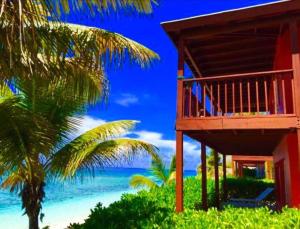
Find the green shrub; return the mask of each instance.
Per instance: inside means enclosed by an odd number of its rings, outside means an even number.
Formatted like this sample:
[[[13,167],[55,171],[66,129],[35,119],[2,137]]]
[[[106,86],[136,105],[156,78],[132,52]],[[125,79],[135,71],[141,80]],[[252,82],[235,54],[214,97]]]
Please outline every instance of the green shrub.
[[[231,198],[254,198],[256,197],[267,188],[274,188],[275,186],[274,182],[271,180],[263,180],[251,178],[236,178],[230,177],[228,178],[227,179],[227,189],[228,197]],[[275,200],[275,191],[273,191],[267,198],[267,200]]]
[[[255,229],[270,228],[274,229],[291,228],[300,228],[300,211],[295,209],[284,209],[282,213],[276,213],[272,212],[265,208],[250,209],[244,208],[228,208],[222,211],[218,211],[215,209],[209,209],[208,212],[191,210],[187,210],[181,214],[170,214],[168,219],[161,224],[161,228],[177,228],[188,229],[192,228],[195,229],[199,228],[212,229],[222,228],[243,229]]]
[[[288,228],[300,228],[300,211],[293,209],[285,209],[280,213],[272,212],[265,208],[252,209],[227,208],[221,212],[211,207],[208,212],[195,210],[195,203],[200,203],[201,199],[201,181],[193,177],[185,179],[184,185],[184,194],[185,210],[183,214],[175,214],[175,184],[148,191],[144,190],[134,194],[124,194],[120,200],[107,207],[98,204],[96,208],[92,210],[90,215],[83,224],[73,224],[68,228],[77,229],[99,229],[106,228],[110,229],[155,228],[184,228],[189,229],[205,228],[212,229],[223,228],[242,229],[271,228],[275,229]],[[229,192],[243,198],[255,196],[263,189],[275,184],[264,181],[259,181],[255,179],[239,179],[229,178],[228,181]],[[214,193],[214,180],[208,180],[208,191],[209,205],[213,207]],[[254,184],[259,187],[254,187]]]
[[[256,170],[255,169],[245,168],[243,170],[243,176],[246,177],[256,178],[257,177]]]

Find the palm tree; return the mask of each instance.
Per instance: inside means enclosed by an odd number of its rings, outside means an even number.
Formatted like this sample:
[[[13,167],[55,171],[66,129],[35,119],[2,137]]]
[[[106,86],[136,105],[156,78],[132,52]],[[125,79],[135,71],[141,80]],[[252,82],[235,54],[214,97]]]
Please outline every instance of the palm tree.
[[[108,94],[108,82],[104,73],[107,66],[120,67],[125,60],[139,64],[141,67],[148,66],[158,55],[140,44],[119,34],[100,29],[83,26],[66,24],[60,20],[60,16],[64,13],[88,11],[95,13],[106,14],[123,11],[145,13],[151,13],[153,0],[71,0],[54,1],[38,0],[22,0],[18,1],[0,0],[0,146],[0,172],[2,188],[8,188],[12,191],[19,191],[25,211],[29,218],[29,228],[38,229],[38,219],[45,194],[44,189],[47,177],[55,175],[64,178],[76,175],[76,171],[82,168],[88,168],[92,169],[96,166],[102,167],[108,164],[117,162],[122,159],[128,160],[138,152],[143,151],[154,153],[155,147],[144,142],[130,139],[114,139],[134,127],[135,121],[122,121],[110,123],[98,127],[70,141],[69,136],[77,130],[81,122],[80,118],[84,111],[87,104],[93,104],[105,98]]]
[[[12,191],[18,191],[22,201],[22,206],[29,219],[29,229],[39,229],[38,219],[41,214],[42,203],[45,196],[44,188],[49,177],[66,178],[78,176],[77,170],[88,169],[92,172],[96,168],[131,160],[135,155],[146,152],[152,155],[156,155],[156,148],[152,145],[142,141],[121,137],[134,127],[137,122],[126,120],[106,123],[84,133],[74,139],[70,137],[78,131],[86,104],[90,97],[88,93],[83,93],[75,95],[71,93],[77,83],[70,81],[48,81],[37,77],[31,80],[24,81],[16,80],[8,82],[10,86],[0,88],[0,169],[1,187]]]
[[[151,179],[148,177],[141,175],[135,175],[131,178],[130,183],[131,186],[135,188],[145,186],[149,188],[155,188],[169,184],[175,180],[176,176],[176,159],[175,154],[172,158],[170,164],[169,169],[166,169],[164,164],[162,160],[158,155],[154,154],[152,156],[152,160],[150,170],[153,175],[154,175],[155,179],[155,181]],[[158,180],[160,184],[157,183]]]
[[[23,0],[16,1],[0,0],[0,85],[6,80],[14,78],[30,79],[37,75],[46,79],[69,79],[76,80],[79,86],[94,83],[85,79],[91,79],[99,81],[101,83],[105,83],[105,79],[104,68],[108,66],[116,67],[120,67],[125,60],[136,63],[143,67],[149,65],[153,60],[158,58],[157,54],[134,41],[119,34],[97,28],[93,28],[85,26],[66,24],[61,21],[61,15],[73,12],[81,13],[86,10],[92,14],[97,13],[103,15],[107,15],[113,12],[117,13],[122,12],[135,12],[148,14],[152,12],[152,4],[156,2],[152,0],[65,0],[58,1],[40,0]]]

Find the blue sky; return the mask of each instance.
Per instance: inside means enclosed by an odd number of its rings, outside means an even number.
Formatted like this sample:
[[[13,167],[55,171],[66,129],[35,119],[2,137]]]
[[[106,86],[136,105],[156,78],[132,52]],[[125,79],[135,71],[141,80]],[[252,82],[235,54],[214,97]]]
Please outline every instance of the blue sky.
[[[107,106],[90,107],[84,121],[83,129],[86,130],[104,122],[123,119],[132,119],[142,121],[138,125],[134,133],[136,137],[150,142],[155,144],[160,148],[160,152],[167,163],[170,157],[175,151],[175,136],[174,125],[175,127],[177,53],[172,43],[165,33],[160,25],[161,22],[181,18],[231,9],[249,6],[273,1],[267,0],[161,0],[151,16],[131,16],[121,15],[104,18],[97,16],[93,18],[83,14],[77,15],[71,14],[64,19],[69,22],[102,28],[122,34],[144,45],[158,53],[160,56],[160,61],[156,62],[150,69],[141,69],[137,66],[131,65],[125,65],[121,70],[107,70],[108,76],[111,86],[111,91],[109,100]],[[195,169],[200,160],[200,152],[199,143],[186,138],[184,155],[185,165],[185,169]],[[138,158],[129,166],[136,167],[147,167],[149,164],[149,158]]]

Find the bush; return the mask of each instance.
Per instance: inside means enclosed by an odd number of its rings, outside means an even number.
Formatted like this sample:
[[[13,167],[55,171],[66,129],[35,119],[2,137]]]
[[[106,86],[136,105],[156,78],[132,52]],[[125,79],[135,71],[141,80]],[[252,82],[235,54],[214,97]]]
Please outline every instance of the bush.
[[[274,188],[275,186],[274,182],[271,180],[262,180],[251,178],[236,178],[231,177],[227,178],[227,193],[229,198],[255,198],[262,192],[267,188]],[[267,198],[267,200],[275,200],[275,191],[273,191]]]
[[[90,215],[83,224],[73,224],[68,228],[77,229],[85,229],[120,228],[124,229],[135,228],[231,228],[276,228],[300,228],[300,211],[293,209],[284,209],[282,213],[274,213],[265,208],[250,209],[227,208],[221,212],[211,207],[208,212],[195,210],[195,203],[199,203],[201,199],[201,181],[195,178],[186,178],[184,184],[184,192],[185,212],[181,214],[175,214],[175,184],[148,191],[144,190],[134,194],[124,194],[120,200],[107,207],[98,204],[96,208],[92,210]],[[229,178],[228,181],[229,192],[243,198],[256,196],[263,188],[273,185],[273,183],[251,179],[239,179]],[[213,207],[214,191],[214,180],[208,180],[208,191],[209,205]],[[251,185],[246,188],[246,184]],[[254,184],[259,186],[255,188]]]
[[[245,168],[243,170],[243,176],[246,177],[257,178],[256,170],[255,169]]]
[[[192,228],[194,229],[201,228],[210,229],[225,228],[246,229],[269,228],[275,229],[290,228],[300,228],[300,211],[295,209],[284,209],[282,213],[275,213],[270,211],[266,208],[249,209],[245,208],[228,208],[222,211],[218,211],[215,209],[209,209],[208,212],[191,210],[187,210],[181,214],[170,214],[169,217],[172,218],[165,221],[161,224],[161,228],[177,228],[188,229]]]

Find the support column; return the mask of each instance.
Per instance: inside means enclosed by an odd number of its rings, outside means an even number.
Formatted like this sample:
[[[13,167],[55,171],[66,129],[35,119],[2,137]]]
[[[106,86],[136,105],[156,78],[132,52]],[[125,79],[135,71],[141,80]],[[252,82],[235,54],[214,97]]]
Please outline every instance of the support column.
[[[294,97],[295,101],[294,100],[295,108],[295,112],[298,119],[299,121],[300,119],[300,52],[298,32],[298,26],[297,21],[291,21],[290,24],[290,29],[291,45],[292,59],[292,63],[294,79],[295,93]],[[298,149],[298,166],[300,172],[300,126],[298,126],[297,129]]]
[[[219,181],[219,174],[218,157],[218,152],[214,150],[213,153],[214,151],[214,162],[215,178],[215,205],[219,210],[220,206],[220,198]]]
[[[178,213],[183,211],[183,132],[181,131],[176,131],[176,212],[178,212]]]
[[[227,175],[226,160],[226,156],[227,155],[223,154],[223,200],[226,200],[227,198]]]
[[[232,160],[232,175],[235,176],[236,176],[236,162]]]
[[[238,169],[238,177],[243,177],[243,163],[241,162],[237,162],[238,166],[237,165]]]
[[[206,157],[206,145],[202,143],[201,144],[201,168],[202,176],[201,180],[202,184],[202,206],[203,210],[207,210],[208,209],[207,200],[207,174]]]

